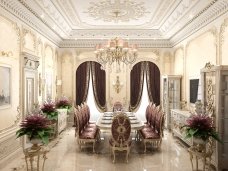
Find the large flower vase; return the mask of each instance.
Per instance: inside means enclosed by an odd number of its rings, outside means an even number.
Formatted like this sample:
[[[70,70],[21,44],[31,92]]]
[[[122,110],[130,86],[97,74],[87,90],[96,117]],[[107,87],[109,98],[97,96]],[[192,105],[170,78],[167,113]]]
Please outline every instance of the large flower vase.
[[[31,148],[33,150],[40,150],[41,147],[37,144],[39,144],[43,141],[42,140],[38,138],[34,138],[29,141],[33,144]]]
[[[193,137],[193,145],[196,146],[198,151],[201,152],[205,151],[207,142],[209,141],[205,140],[201,139],[203,138]]]

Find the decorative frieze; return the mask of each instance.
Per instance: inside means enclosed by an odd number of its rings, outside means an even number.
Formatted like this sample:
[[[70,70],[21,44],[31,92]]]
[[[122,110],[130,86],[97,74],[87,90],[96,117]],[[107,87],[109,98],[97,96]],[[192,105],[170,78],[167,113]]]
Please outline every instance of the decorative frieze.
[[[23,52],[22,55],[24,58],[24,68],[33,69],[33,70],[37,70],[39,65],[39,57],[33,55],[25,52]]]

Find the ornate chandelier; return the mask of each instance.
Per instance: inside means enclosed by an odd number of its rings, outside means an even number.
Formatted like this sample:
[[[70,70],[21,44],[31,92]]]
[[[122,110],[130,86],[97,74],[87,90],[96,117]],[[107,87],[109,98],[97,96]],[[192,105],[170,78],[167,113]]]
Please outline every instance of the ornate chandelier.
[[[131,64],[133,64],[136,60],[138,53],[136,44],[130,45],[127,42],[120,38],[116,38],[110,40],[104,44],[99,44],[96,46],[96,50],[94,52],[96,56],[97,61],[102,65],[102,69],[106,69],[106,64],[108,64],[110,68],[111,66],[114,62],[118,65],[119,69],[118,69],[120,72],[120,65],[121,63],[125,63],[126,65]]]

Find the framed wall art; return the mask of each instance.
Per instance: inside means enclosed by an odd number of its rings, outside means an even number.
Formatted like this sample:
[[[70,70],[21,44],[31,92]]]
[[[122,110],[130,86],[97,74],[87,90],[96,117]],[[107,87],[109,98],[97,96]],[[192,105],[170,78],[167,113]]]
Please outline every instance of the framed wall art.
[[[1,65],[0,63],[0,109],[6,108],[10,107],[11,103],[11,67],[10,67],[6,65]]]

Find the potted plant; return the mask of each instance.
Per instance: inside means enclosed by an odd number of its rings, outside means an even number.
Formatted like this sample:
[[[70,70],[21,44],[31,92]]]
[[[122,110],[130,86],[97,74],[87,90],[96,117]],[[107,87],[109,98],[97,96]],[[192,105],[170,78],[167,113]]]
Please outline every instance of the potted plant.
[[[63,109],[67,109],[68,110],[72,107],[70,101],[65,97],[64,97],[60,99],[56,102],[56,108]]]
[[[22,136],[27,135],[30,141],[33,140],[40,140],[45,144],[47,144],[49,141],[49,137],[52,132],[52,130],[49,125],[49,121],[44,115],[40,114],[33,114],[29,115],[22,121],[20,125],[20,129],[16,132],[17,138]],[[34,142],[37,143],[37,141]]]
[[[41,107],[41,111],[46,115],[48,119],[54,121],[52,120],[56,121],[58,118],[58,112],[57,112],[55,107],[55,103],[51,101],[47,102],[48,101],[44,102],[43,106]]]
[[[217,132],[216,131],[215,127],[213,125],[213,119],[209,116],[205,114],[195,114],[191,116],[186,120],[186,125],[182,126],[185,128],[186,138],[188,138],[193,137],[193,141],[195,139],[201,139],[204,143],[211,137],[216,140],[220,142],[222,142],[219,137]],[[201,143],[199,141],[195,143],[199,143],[197,144]]]

